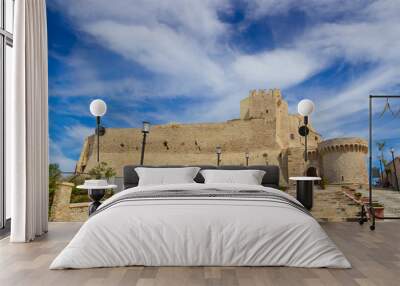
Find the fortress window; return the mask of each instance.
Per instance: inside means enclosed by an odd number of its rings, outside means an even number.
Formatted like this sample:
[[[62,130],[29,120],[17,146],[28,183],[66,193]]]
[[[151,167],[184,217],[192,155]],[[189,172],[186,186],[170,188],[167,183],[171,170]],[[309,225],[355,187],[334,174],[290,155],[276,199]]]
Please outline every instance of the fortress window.
[[[266,112],[267,115],[269,112],[269,110],[267,108],[265,112]]]
[[[315,135],[315,140],[318,141],[318,137],[316,136]]]
[[[120,145],[120,147],[124,148],[122,147],[126,146],[122,143]]]
[[[294,133],[290,134],[290,139],[294,140],[295,139],[295,135],[293,134]]]

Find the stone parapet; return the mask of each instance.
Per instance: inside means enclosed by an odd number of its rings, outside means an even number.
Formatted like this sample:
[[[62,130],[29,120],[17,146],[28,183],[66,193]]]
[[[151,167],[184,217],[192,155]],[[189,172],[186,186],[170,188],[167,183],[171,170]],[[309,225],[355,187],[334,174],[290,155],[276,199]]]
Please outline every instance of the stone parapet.
[[[89,203],[87,202],[83,203],[74,203],[69,205],[69,211],[71,219],[70,221],[74,221],[79,222],[86,221],[88,218],[88,209]]]
[[[367,141],[361,138],[354,137],[350,137],[348,138],[338,138],[327,140],[324,141],[318,144],[318,149],[321,155],[322,154],[329,152],[361,152],[366,154],[368,151],[368,145]]]

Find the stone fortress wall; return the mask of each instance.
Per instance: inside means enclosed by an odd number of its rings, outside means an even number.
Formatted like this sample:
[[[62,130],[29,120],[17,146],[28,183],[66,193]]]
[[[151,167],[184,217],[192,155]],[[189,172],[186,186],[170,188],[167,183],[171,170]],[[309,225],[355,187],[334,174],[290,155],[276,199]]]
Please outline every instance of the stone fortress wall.
[[[309,160],[306,165],[303,158],[304,154],[304,138],[298,134],[298,127],[302,125],[303,117],[288,113],[288,104],[282,97],[280,90],[254,90],[244,99],[240,103],[240,118],[218,123],[179,124],[175,123],[152,126],[150,133],[147,138],[145,157],[145,165],[212,165],[216,164],[215,146],[222,146],[221,165],[245,165],[245,151],[250,153],[249,165],[272,164],[280,166],[281,172],[281,184],[285,186],[289,183],[289,176],[304,175],[306,171],[320,175],[324,175],[329,183],[365,183],[366,173],[363,152],[355,151],[355,148],[343,148],[333,152],[328,152],[327,148],[321,148],[329,143],[323,142],[321,137],[310,124],[310,133],[308,140]],[[121,177],[123,166],[130,164],[139,164],[142,140],[141,128],[106,128],[106,134],[100,138],[100,158],[114,168]],[[97,144],[93,135],[86,139],[76,168],[76,172],[85,172],[96,165]],[[359,171],[349,171],[354,167],[358,167]],[[362,141],[362,139],[352,138],[351,140]],[[338,161],[329,165],[331,160]],[[346,180],[337,180],[343,176]]]

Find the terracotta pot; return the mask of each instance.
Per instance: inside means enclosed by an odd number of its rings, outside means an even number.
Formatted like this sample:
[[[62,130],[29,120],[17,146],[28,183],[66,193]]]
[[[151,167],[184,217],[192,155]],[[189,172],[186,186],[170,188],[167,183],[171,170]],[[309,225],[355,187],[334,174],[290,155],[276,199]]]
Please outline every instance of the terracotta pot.
[[[384,207],[374,207],[375,215],[378,217],[384,217]]]

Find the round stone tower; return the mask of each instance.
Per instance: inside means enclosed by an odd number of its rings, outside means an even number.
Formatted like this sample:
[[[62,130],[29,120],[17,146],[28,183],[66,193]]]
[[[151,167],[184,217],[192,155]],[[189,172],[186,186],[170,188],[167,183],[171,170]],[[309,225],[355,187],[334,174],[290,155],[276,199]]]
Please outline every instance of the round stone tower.
[[[368,178],[366,164],[366,155],[368,151],[368,144],[364,139],[352,137],[354,138],[337,138],[324,141],[318,144],[318,150],[322,164],[321,173],[326,180],[328,184],[359,184],[363,185],[368,184]]]

